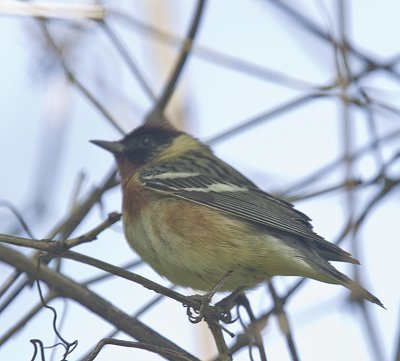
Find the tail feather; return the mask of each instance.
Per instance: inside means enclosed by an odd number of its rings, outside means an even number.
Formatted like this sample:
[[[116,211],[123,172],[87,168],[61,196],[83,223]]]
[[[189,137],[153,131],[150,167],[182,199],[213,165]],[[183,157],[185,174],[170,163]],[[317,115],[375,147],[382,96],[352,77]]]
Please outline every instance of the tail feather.
[[[363,287],[359,283],[354,281],[334,268],[332,265],[330,265],[334,271],[335,277],[339,284],[340,284],[352,291],[354,299],[362,298],[383,308],[386,309],[382,302],[378,298]]]
[[[329,261],[334,261],[355,264],[359,265],[360,263],[357,259],[353,258],[350,253],[347,252],[338,247],[335,249],[328,249],[318,245],[318,252],[321,257]]]
[[[349,282],[346,283],[348,284],[342,284],[349,289],[353,292],[354,298],[356,298],[360,297],[381,307],[385,309],[387,309],[385,307],[379,299],[374,295],[364,288],[358,283],[350,279],[349,278]]]
[[[385,307],[379,299],[363,287],[358,283],[354,281],[339,271],[327,261],[317,256],[312,263],[313,268],[316,268],[325,277],[321,277],[321,281],[342,285],[352,291],[355,299],[360,297],[381,307],[385,309]]]
[[[354,264],[359,264],[359,261],[351,256],[352,255],[333,244],[326,242],[317,243],[308,241],[307,239],[295,237],[286,236],[284,240],[291,246],[299,251],[299,256],[311,267],[313,271],[298,275],[315,279],[323,282],[342,285],[352,291],[354,298],[362,298],[381,307],[386,309],[379,299],[359,284],[348,277],[335,268],[329,261],[336,261]]]

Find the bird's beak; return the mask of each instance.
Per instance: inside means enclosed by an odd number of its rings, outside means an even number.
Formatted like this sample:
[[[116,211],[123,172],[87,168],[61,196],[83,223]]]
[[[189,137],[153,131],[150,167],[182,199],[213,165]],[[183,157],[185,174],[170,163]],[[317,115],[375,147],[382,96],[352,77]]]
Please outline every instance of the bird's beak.
[[[117,141],[110,141],[94,140],[90,140],[90,142],[114,154],[120,154],[124,152],[125,148],[123,144],[121,142]]]

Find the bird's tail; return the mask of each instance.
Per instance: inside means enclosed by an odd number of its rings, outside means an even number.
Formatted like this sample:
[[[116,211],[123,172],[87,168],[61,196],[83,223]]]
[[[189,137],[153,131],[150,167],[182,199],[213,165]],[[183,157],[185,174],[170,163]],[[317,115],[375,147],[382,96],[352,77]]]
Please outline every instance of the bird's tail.
[[[343,283],[343,287],[344,286],[351,290],[353,294],[353,297],[356,299],[360,297],[370,302],[374,303],[383,308],[386,309],[385,307],[379,299],[374,295],[364,288],[358,283],[348,278],[348,281],[345,283]]]
[[[359,283],[354,281],[339,271],[333,266],[328,262],[324,260],[319,260],[323,262],[313,262],[313,266],[323,273],[323,278],[322,276],[320,280],[325,282],[343,285],[345,287],[352,291],[354,299],[362,298],[379,306],[386,309],[380,300],[366,289],[362,287]]]

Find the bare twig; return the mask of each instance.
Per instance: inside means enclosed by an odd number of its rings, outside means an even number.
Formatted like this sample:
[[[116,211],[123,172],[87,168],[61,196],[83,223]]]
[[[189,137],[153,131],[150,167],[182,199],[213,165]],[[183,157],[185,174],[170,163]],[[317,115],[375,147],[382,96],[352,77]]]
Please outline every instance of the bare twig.
[[[56,237],[61,240],[65,240],[81,222],[96,202],[98,202],[102,195],[108,190],[117,184],[115,180],[116,170],[112,169],[101,183],[99,187],[95,189],[91,192],[81,201],[80,205],[75,207],[70,214],[51,231],[48,238],[52,239]],[[24,278],[19,283],[3,302],[0,306],[0,313],[11,303],[26,286],[31,284],[31,279]],[[6,293],[18,278],[18,272],[13,273],[1,288],[1,294]],[[35,259],[38,255],[36,252],[32,257]]]
[[[298,361],[300,360],[295,342],[288,318],[288,317],[284,309],[284,305],[281,299],[277,294],[273,285],[271,281],[268,284],[269,290],[273,299],[275,307],[274,306],[276,316],[278,320],[278,323],[280,327],[281,331],[285,336],[289,350],[291,356],[293,361]]]
[[[26,232],[29,237],[34,238],[33,233],[19,210],[11,203],[5,200],[0,200],[0,207],[4,207],[8,209],[17,219],[22,229]]]
[[[267,361],[267,358],[265,350],[261,333],[262,329],[268,324],[265,322],[261,323],[257,323],[252,309],[249,301],[245,294],[240,296],[238,308],[239,319],[241,323],[245,330],[245,333],[249,336],[249,341],[252,336],[258,349],[261,361]],[[246,326],[239,313],[239,306],[244,306],[250,319],[251,324],[250,327]],[[252,353],[252,345],[250,340],[249,347],[250,359],[253,360]]]
[[[9,264],[32,277],[37,277],[37,279],[45,283],[52,289],[61,296],[69,298],[77,302],[81,305],[117,327],[122,331],[140,341],[152,344],[170,349],[182,354],[191,360],[197,360],[196,358],[159,334],[138,320],[131,317],[96,294],[85,287],[80,285],[66,276],[52,270],[43,264],[39,267],[41,272],[37,273],[37,265],[35,261],[7,247],[0,245],[0,261]],[[175,359],[165,356],[171,360]]]
[[[81,4],[61,3],[39,2],[26,2],[20,1],[2,0],[0,4],[0,14],[16,16],[25,16],[43,19],[48,19],[79,20],[87,19],[92,20],[101,20],[105,18],[106,14],[106,10],[104,6],[99,4]]]
[[[72,251],[68,251],[61,255],[66,258],[90,265],[103,270],[111,273],[114,275],[121,277],[139,284],[159,294],[162,294],[183,304],[183,305],[187,305],[196,309],[200,308],[200,304],[192,299],[159,284],[145,278],[141,276],[125,270],[102,261]]]
[[[160,355],[166,357],[171,360],[181,361],[189,361],[194,359],[190,358],[181,353],[174,350],[163,347],[157,346],[152,344],[141,342],[136,342],[120,340],[110,338],[106,338],[101,340],[97,345],[90,355],[83,360],[86,361],[93,361],[98,355],[104,346],[109,345],[114,345],[118,346],[134,348],[146,350]]]
[[[325,165],[298,181],[293,185],[286,188],[284,194],[289,194],[296,191],[296,192],[300,189],[312,185],[315,181],[319,180],[324,176],[329,175],[332,171],[341,166],[343,159],[343,155],[335,160]],[[382,136],[378,139],[368,143],[365,145],[357,149],[351,154],[351,158],[353,161],[366,154],[374,147],[375,147],[377,143],[384,144],[389,142],[395,140],[400,137],[400,129],[394,131],[392,130],[388,132]]]
[[[84,96],[114,127],[116,129],[122,134],[124,134],[123,130],[116,119],[112,115],[104,106],[84,84],[76,77],[70,68],[67,64],[60,50],[47,27],[46,20],[40,20],[39,18],[38,23],[41,30],[50,47],[58,58],[61,66],[64,71],[67,78]]]
[[[211,316],[211,317],[206,315],[205,317],[205,321],[206,321],[211,332],[213,336],[217,347],[218,353],[217,361],[228,361],[232,360],[232,356],[224,338],[223,331],[219,324],[218,325],[218,320]]]
[[[0,234],[0,242],[12,244],[31,248],[50,253],[54,255],[62,254],[67,250],[80,244],[93,241],[97,238],[97,235],[109,227],[113,224],[120,220],[121,216],[120,214],[115,212],[109,214],[108,218],[99,225],[87,233],[82,236],[63,241],[41,240],[40,241],[9,235]]]
[[[215,136],[205,141],[209,144],[213,145],[223,141],[231,137],[239,134],[244,131],[257,125],[273,118],[281,114],[294,109],[300,106],[318,98],[323,97],[328,95],[321,93],[313,93],[311,94],[303,95],[275,108],[257,116],[249,120],[243,122],[243,123],[224,131],[220,134]]]
[[[191,23],[189,31],[181,50],[179,57],[175,66],[157,103],[155,107],[152,111],[147,117],[146,122],[159,122],[161,117],[164,115],[164,111],[172,95],[187,59],[190,53],[192,46],[193,41],[197,33],[199,26],[203,13],[205,2],[205,0],[198,0],[193,19]]]
[[[103,29],[121,55],[124,60],[132,73],[136,78],[139,83],[147,95],[151,100],[156,101],[156,97],[148,82],[144,77],[143,72],[139,68],[132,56],[128,51],[126,46],[122,42],[122,41],[117,35],[108,22],[103,21],[101,24]]]
[[[144,305],[138,310],[131,315],[131,317],[138,318],[149,310],[155,305],[164,299],[164,295],[158,295]],[[105,337],[103,338],[108,339],[113,338],[116,334],[120,332],[120,330],[116,329],[110,333]],[[91,353],[89,353],[80,358],[80,361],[85,361],[89,355]],[[174,286],[170,288],[174,290]]]
[[[228,69],[240,72],[249,76],[266,81],[275,83],[282,86],[286,86],[298,89],[309,90],[319,87],[307,82],[285,74],[281,72],[267,68],[258,64],[253,63],[248,60],[241,59],[232,55],[226,54],[214,49],[209,48],[199,44],[191,44],[192,48],[191,52],[193,56],[197,57]],[[129,25],[129,29],[134,26],[145,35],[158,39],[175,47],[180,47],[185,40],[174,35],[161,30],[131,15],[126,14],[114,9],[110,9],[110,15],[116,18],[124,21]],[[189,40],[187,40],[189,45]]]

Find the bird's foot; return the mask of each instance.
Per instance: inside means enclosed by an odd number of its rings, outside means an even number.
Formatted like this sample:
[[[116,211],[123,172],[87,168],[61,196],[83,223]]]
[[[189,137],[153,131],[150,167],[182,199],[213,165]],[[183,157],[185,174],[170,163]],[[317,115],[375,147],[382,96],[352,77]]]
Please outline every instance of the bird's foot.
[[[212,299],[216,292],[218,292],[225,282],[229,276],[233,273],[230,271],[209,291],[203,295],[197,295],[189,296],[189,298],[199,305],[198,308],[187,306],[187,314],[190,322],[194,323],[198,323],[203,320],[206,316],[211,315],[219,321],[220,320],[226,323],[230,323],[231,322],[225,322],[226,319],[228,321],[232,319],[231,314],[227,315],[224,307],[219,315],[218,309],[221,309],[221,307],[217,308],[210,304]]]
[[[234,323],[237,319],[237,317],[234,318],[233,319],[231,309],[238,305],[240,298],[243,294],[243,288],[238,288],[230,294],[221,300],[214,306],[217,311],[219,315],[219,319],[226,324]]]
[[[197,295],[188,296],[190,299],[199,305],[197,308],[193,307],[187,305],[187,315],[189,319],[190,322],[194,324],[198,323],[204,319],[209,312],[208,311],[213,307],[210,303],[213,295],[211,295],[208,293],[204,295],[200,295],[196,294]]]

